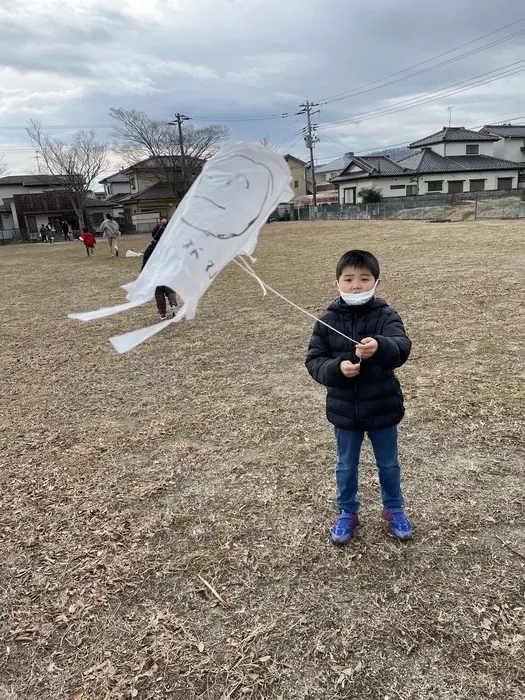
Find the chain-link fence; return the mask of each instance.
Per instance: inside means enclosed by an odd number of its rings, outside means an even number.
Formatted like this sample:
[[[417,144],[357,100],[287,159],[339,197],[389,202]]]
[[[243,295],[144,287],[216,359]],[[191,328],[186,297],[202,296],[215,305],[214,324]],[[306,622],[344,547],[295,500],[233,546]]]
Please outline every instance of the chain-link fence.
[[[328,203],[297,208],[294,213],[297,220],[357,220],[380,219],[455,221],[465,221],[479,219],[512,219],[520,217],[520,206],[522,202],[522,191],[516,190],[505,190],[438,195],[426,195],[385,199],[377,203],[349,205],[351,204]]]

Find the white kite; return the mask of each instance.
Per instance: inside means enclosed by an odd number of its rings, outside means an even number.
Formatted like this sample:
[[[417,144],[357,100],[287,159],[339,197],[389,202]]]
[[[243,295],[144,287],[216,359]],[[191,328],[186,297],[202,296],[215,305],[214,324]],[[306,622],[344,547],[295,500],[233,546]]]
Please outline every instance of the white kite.
[[[110,339],[117,352],[126,352],[174,322],[195,317],[198,301],[222,269],[239,254],[251,255],[255,249],[260,229],[281,201],[288,201],[294,193],[289,188],[291,177],[288,166],[282,157],[258,144],[236,143],[225,147],[210,159],[174,214],[146,265],[136,280],[123,286],[127,293],[127,303],[90,312],[69,314],[70,318],[86,321],[105,317],[143,304],[154,298],[155,287],[164,285],[174,289],[185,302],[175,318]]]

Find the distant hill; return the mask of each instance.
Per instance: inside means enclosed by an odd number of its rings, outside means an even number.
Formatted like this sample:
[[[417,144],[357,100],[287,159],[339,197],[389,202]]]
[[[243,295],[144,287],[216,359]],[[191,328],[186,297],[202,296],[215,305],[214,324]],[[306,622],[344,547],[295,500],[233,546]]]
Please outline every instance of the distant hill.
[[[414,153],[414,151],[405,147],[401,147],[397,148],[393,148],[387,149],[380,151],[374,151],[373,155],[377,156],[382,155],[390,157],[394,161],[396,162]]]

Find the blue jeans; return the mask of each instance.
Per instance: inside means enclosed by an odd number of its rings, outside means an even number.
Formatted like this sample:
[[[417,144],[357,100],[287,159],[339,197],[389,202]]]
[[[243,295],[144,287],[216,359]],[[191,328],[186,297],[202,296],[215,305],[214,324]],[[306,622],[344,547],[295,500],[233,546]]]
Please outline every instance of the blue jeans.
[[[357,497],[358,487],[358,468],[361,448],[364,437],[364,432],[355,432],[342,429],[335,427],[338,456],[336,470],[337,494],[337,505],[340,511],[354,514],[358,511],[360,503]],[[401,477],[397,441],[397,425],[389,428],[368,431],[368,436],[372,444],[378,470],[383,505],[388,508],[402,507],[404,501],[400,483]]]

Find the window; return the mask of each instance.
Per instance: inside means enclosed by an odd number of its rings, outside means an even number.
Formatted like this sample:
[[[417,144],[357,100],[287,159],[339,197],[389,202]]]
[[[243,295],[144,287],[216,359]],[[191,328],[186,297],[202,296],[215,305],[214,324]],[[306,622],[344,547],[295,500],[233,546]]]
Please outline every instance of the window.
[[[404,190],[406,187],[406,185],[391,185],[390,188],[390,190]]]
[[[458,193],[462,193],[463,191],[463,181],[449,181],[448,184],[448,193],[453,194]]]
[[[479,155],[479,144],[470,144],[466,145],[466,154],[469,155]]]
[[[512,177],[509,177],[505,178],[498,178],[498,182],[497,189],[500,190],[508,190],[512,189],[512,185],[513,179]]]
[[[474,180],[470,180],[470,191],[472,192],[479,191],[483,191],[485,188],[485,180],[483,179],[476,179]]]
[[[298,180],[294,180],[294,188],[298,189],[297,188],[299,187],[299,182]]]
[[[417,189],[417,185],[408,185],[406,188],[406,195],[409,196],[414,196],[418,194]]]
[[[431,182],[427,182],[428,190],[428,192],[441,192],[443,188],[443,181],[429,181]]]
[[[345,188],[343,191],[343,196],[344,204],[355,204],[356,202],[356,188],[354,187],[352,188]]]

